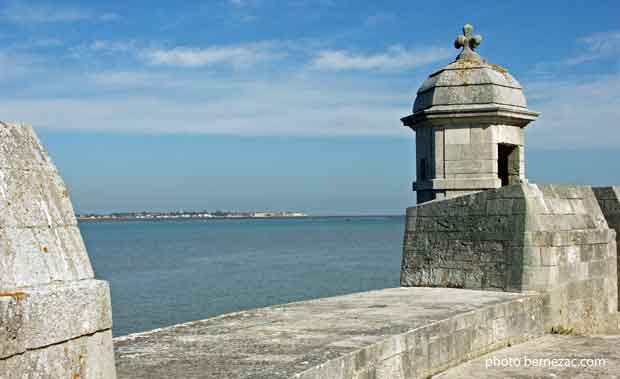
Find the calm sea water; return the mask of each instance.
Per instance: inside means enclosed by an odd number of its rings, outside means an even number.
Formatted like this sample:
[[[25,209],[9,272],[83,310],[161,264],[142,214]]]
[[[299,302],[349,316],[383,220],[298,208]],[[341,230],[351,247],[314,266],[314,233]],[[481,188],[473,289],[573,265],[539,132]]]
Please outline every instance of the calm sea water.
[[[234,311],[321,297],[398,286],[404,222],[403,217],[378,217],[374,218],[329,218],[246,220],[133,221],[81,223],[80,227],[98,278],[108,280],[111,286],[114,324],[114,332],[116,336],[209,317]]]

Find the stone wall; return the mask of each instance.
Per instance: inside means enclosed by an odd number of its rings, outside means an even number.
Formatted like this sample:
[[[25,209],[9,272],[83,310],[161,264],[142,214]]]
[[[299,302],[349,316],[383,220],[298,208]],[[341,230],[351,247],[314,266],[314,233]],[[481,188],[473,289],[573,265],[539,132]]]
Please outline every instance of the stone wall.
[[[115,373],[111,337],[112,322],[109,289],[106,282],[96,280],[77,223],[67,190],[56,169],[30,126],[0,124],[0,378],[38,379],[47,378],[115,378]]]
[[[609,227],[615,230],[616,236],[617,253],[619,257],[618,264],[619,264],[618,271],[620,273],[620,187],[595,187],[593,189],[598,201],[600,207],[607,222]],[[620,298],[620,280],[618,290]],[[620,309],[620,301],[619,303],[619,311]]]
[[[584,331],[596,331],[607,327],[610,316],[617,310],[617,266],[615,232],[608,228],[591,187],[545,186],[519,184],[446,200],[427,203],[408,209],[401,275],[401,286],[429,286],[508,291],[536,291],[544,294],[545,322],[546,328],[559,327]]]

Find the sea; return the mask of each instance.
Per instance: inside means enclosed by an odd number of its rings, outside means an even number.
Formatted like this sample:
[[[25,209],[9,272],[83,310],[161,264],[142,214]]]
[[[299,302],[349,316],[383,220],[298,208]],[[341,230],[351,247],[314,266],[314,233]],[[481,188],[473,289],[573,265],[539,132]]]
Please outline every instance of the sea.
[[[398,286],[404,226],[404,217],[315,217],[284,219],[218,219],[134,221],[111,221],[81,222],[80,226],[97,278],[109,281],[111,288],[114,336],[121,336],[237,311],[297,301]]]

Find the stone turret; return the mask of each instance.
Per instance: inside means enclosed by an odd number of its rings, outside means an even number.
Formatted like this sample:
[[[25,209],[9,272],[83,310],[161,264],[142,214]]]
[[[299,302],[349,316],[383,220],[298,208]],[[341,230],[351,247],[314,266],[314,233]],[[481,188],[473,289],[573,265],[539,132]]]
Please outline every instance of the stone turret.
[[[474,50],[482,41],[481,36],[472,36],[472,27],[465,24],[464,35],[457,38],[454,46],[464,48],[455,61],[428,78],[418,92],[412,115],[402,120],[417,133],[417,206],[408,208],[401,268],[401,286],[443,287],[515,292],[537,292],[543,296],[544,328],[549,331],[570,330],[580,333],[597,333],[618,328],[618,262],[615,232],[610,226],[617,226],[618,192],[612,187],[596,189],[563,185],[538,185],[526,182],[523,161],[524,127],[538,116],[528,109],[520,85],[506,70],[485,62]]]
[[[32,379],[37,378],[80,378],[115,379],[115,371],[111,330],[112,321],[109,289],[106,282],[95,280],[93,270],[82,239],[67,190],[55,166],[29,126],[0,124],[0,378]]]
[[[403,124],[416,132],[416,181],[413,188],[417,193],[417,203],[457,196],[478,191],[497,188],[525,180],[524,153],[524,128],[539,115],[528,109],[521,85],[506,69],[486,62],[474,50],[482,43],[482,37],[472,35],[473,27],[466,24],[463,29],[464,34],[456,38],[455,47],[463,49],[454,62],[430,75],[417,92],[412,114],[402,119]]]

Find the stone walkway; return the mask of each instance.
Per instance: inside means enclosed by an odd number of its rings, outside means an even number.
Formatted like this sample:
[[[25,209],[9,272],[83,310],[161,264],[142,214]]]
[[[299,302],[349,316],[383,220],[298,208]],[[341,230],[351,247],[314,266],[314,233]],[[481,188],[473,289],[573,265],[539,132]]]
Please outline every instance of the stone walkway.
[[[286,378],[317,379],[351,378],[398,379],[428,376],[461,361],[469,354],[490,351],[527,337],[534,338],[542,335],[542,302],[541,297],[512,293],[439,288],[394,288],[289,304],[236,313],[115,339],[118,378],[140,378],[282,379]]]
[[[603,379],[620,378],[620,335],[610,336],[590,337],[547,335],[543,337],[489,354],[451,369],[432,378],[437,379],[454,379],[477,378],[500,379],[562,379],[566,378],[585,379]],[[570,363],[580,365],[583,359],[590,359],[584,364],[593,364],[592,360],[599,358],[606,360],[604,366],[583,368],[584,367],[559,367],[568,363],[565,359],[576,359]],[[543,359],[557,359],[558,368],[532,367],[535,360],[543,364],[554,363]],[[524,368],[526,357],[529,361],[529,367]]]

